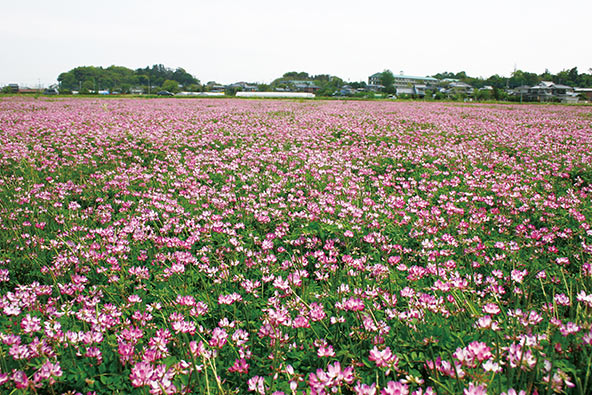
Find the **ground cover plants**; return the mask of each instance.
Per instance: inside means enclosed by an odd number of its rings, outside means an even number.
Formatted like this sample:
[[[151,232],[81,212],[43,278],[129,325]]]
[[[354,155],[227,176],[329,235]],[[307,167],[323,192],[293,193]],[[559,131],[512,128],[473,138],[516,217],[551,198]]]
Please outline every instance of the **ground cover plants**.
[[[440,103],[248,101],[233,100],[164,100],[30,99],[10,98],[0,101],[0,393],[103,394],[244,393],[469,394],[592,393],[592,333],[592,134],[590,108],[557,106],[460,105]]]

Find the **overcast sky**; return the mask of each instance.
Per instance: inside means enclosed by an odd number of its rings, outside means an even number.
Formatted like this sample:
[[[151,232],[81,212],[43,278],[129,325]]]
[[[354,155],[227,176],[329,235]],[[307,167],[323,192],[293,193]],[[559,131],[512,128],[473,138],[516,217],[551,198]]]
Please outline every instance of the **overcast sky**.
[[[514,68],[540,73],[547,69],[554,73],[573,66],[583,73],[592,67],[592,0],[500,0],[496,1],[462,0],[352,1],[210,0],[179,1],[175,0],[107,0],[97,1],[75,0],[1,0],[0,5],[0,86],[12,82],[29,85],[54,83],[61,72],[83,65],[106,66],[119,64],[133,69],[154,64],[184,68],[203,82],[214,80],[221,83],[240,81],[269,82],[288,71],[305,71],[311,74],[332,74],[351,81],[367,80],[368,75],[386,69],[411,75],[430,75],[444,71],[466,71],[470,76],[510,75]]]

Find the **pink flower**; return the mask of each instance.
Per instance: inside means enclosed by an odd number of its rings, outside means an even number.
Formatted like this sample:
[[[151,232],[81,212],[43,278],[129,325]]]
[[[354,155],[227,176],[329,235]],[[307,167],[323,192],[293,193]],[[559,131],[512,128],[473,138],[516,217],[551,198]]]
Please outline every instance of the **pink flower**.
[[[307,318],[302,316],[297,316],[292,322],[292,326],[295,328],[310,328],[310,326],[309,322]]]
[[[355,385],[353,390],[356,395],[375,395],[377,390],[376,385],[377,384],[373,383],[370,385],[363,384],[359,382]]]
[[[335,353],[333,347],[330,345],[326,345],[328,346],[322,346],[318,348],[317,355],[320,357],[331,357],[335,356]]]
[[[522,390],[521,390],[518,392],[512,388],[510,388],[506,391],[508,392],[503,392],[499,395],[526,395],[526,391]]]
[[[33,380],[35,383],[39,383],[43,380],[48,379],[50,385],[54,385],[56,381],[55,379],[62,376],[62,371],[59,362],[53,363],[48,360],[41,367],[33,376]]]
[[[244,358],[239,358],[241,359],[236,359],[233,365],[229,368],[229,372],[235,372],[239,373],[244,374],[248,373],[249,365]]]
[[[387,261],[388,261],[389,264],[393,266],[397,265],[401,260],[401,257],[399,256],[390,256]]]
[[[390,381],[389,381],[386,386],[381,391],[381,395],[407,395],[409,394],[409,390],[408,385],[400,382]]]
[[[485,385],[477,385],[471,382],[470,384],[469,382],[469,387],[464,389],[463,392],[464,395],[487,395],[487,390]]]
[[[223,329],[217,327],[213,330],[212,334],[212,338],[210,339],[209,344],[211,347],[222,348],[227,342],[228,336],[227,332]]]
[[[319,321],[323,320],[326,316],[323,305],[319,303],[314,302],[310,304],[310,310],[309,314],[312,321]]]
[[[265,393],[264,378],[259,376],[254,376],[248,380],[248,389],[249,391],[253,391],[259,394],[264,395]]]
[[[378,367],[395,367],[398,363],[398,359],[391,351],[390,347],[387,347],[380,352],[376,346],[370,351],[369,360],[374,361]]]
[[[22,320],[20,325],[23,332],[28,333],[36,332],[40,330],[41,330],[41,319],[37,317],[33,317],[32,318],[30,314],[27,314]]]
[[[131,382],[134,387],[139,387],[149,385],[151,381],[154,372],[154,368],[151,363],[143,362],[137,362],[132,368],[130,375]]]
[[[29,385],[29,380],[25,372],[21,371],[15,371],[12,376],[12,379],[17,389],[24,389],[28,387]]]
[[[493,303],[489,303],[485,305],[484,305],[482,309],[484,313],[488,314],[495,315],[499,314],[501,311],[499,307],[495,304]]]
[[[118,344],[118,352],[120,356],[120,361],[124,366],[127,362],[131,362],[134,354],[135,352],[134,346],[135,345],[121,341]]]
[[[231,304],[242,301],[242,297],[240,294],[236,293],[230,293],[232,294],[224,295],[219,295],[218,299],[218,303],[221,304],[231,305]]]
[[[338,383],[342,381],[346,382],[346,383],[350,384],[354,381],[353,372],[353,367],[347,367],[346,369],[342,370],[339,362],[336,362],[332,365],[328,365],[327,375]]]

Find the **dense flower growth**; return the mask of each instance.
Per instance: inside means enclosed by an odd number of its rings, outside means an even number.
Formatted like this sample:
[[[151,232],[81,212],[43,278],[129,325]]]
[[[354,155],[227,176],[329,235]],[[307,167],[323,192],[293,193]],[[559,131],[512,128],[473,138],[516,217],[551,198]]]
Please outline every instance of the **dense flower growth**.
[[[592,110],[588,107],[536,106],[488,106],[428,103],[195,100],[29,100],[12,98],[0,101],[0,392],[28,393],[252,393],[469,394],[592,393]]]

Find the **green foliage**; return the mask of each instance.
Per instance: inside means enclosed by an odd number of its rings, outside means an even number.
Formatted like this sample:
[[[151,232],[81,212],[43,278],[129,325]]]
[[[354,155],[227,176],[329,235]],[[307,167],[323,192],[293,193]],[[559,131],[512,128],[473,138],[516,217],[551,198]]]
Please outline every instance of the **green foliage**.
[[[587,73],[579,73],[577,67],[563,70],[556,74],[551,74],[548,69],[543,73],[538,75],[534,73],[518,70],[514,71],[510,77],[504,77],[494,74],[486,79],[480,78],[470,77],[463,71],[457,73],[447,72],[438,73],[432,76],[439,79],[456,79],[469,84],[476,88],[481,88],[487,85],[499,89],[513,88],[524,85],[531,86],[535,85],[542,81],[551,81],[555,83],[576,87],[592,87],[592,69]],[[504,100],[499,93],[500,98],[495,100]]]
[[[305,72],[297,72],[293,71],[295,72],[288,72],[284,73],[282,78],[287,79],[295,79],[308,80],[309,78],[309,74]]]
[[[492,91],[483,89],[482,89],[475,91],[475,99],[479,101],[485,101],[490,100],[493,98]]]
[[[133,70],[122,66],[111,66],[106,68],[91,66],[87,66],[77,67],[67,72],[61,73],[57,79],[60,84],[61,89],[70,90],[79,90],[85,93],[92,90],[103,90],[118,91],[124,93],[128,92],[132,87],[141,86],[162,86],[166,80],[170,80],[175,81],[184,86],[199,85],[199,80],[188,73],[182,68],[178,68],[174,70],[166,67],[160,64],[142,69]]]
[[[385,88],[385,92],[390,94],[394,94],[395,92],[394,84],[395,78],[393,73],[389,70],[386,70],[381,73],[381,83]]]
[[[167,91],[175,93],[180,91],[178,82],[173,80],[166,80],[162,85],[161,89]]]
[[[87,80],[82,83],[80,90],[81,93],[88,93],[95,90],[95,85],[94,81],[88,80]]]
[[[537,74],[528,72],[524,72],[520,70],[515,70],[509,80],[509,85],[511,88],[520,86],[525,85],[532,86],[538,84],[541,80]]]

